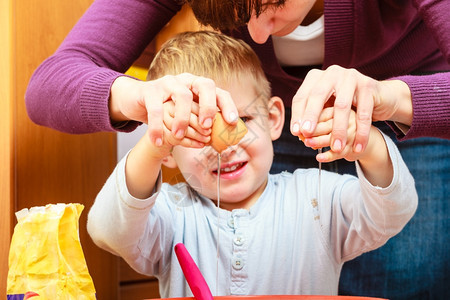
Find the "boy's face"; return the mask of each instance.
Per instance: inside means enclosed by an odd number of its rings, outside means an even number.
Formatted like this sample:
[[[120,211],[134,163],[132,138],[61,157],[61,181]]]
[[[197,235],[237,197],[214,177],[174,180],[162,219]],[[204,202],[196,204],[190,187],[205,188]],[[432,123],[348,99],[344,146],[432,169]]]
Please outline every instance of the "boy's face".
[[[229,91],[239,111],[239,115],[246,125],[248,132],[238,144],[223,151],[221,155],[220,188],[220,208],[231,210],[237,208],[250,208],[256,201],[266,186],[268,174],[273,160],[273,151],[272,140],[279,138],[284,121],[284,109],[281,99],[274,97],[267,103],[267,96],[258,94],[251,79],[243,80],[220,87]],[[177,145],[173,150],[172,155],[185,179],[197,192],[213,200],[217,200],[218,159],[216,151],[209,146],[202,149],[187,148]]]

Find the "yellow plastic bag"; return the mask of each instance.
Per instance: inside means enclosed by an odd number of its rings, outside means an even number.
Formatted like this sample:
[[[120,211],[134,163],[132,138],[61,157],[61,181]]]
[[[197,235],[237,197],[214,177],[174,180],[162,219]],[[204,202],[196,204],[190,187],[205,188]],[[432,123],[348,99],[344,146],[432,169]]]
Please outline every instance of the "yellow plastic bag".
[[[28,209],[24,209],[16,213],[18,223],[15,227],[11,243],[9,257],[9,269],[7,283],[7,300],[31,298],[32,300],[43,299],[96,299],[95,290],[92,279],[89,274],[80,242],[78,221],[84,206],[80,204],[50,204],[44,207],[35,207]]]

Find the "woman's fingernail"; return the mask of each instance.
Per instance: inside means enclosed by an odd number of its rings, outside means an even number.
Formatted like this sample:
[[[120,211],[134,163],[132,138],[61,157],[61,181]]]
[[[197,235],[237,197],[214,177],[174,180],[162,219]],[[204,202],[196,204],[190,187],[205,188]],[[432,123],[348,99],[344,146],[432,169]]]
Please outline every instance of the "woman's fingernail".
[[[299,133],[300,127],[299,123],[295,122],[297,123],[294,123],[292,130],[294,134],[295,134]]]
[[[321,153],[316,155],[316,159],[319,161],[323,161],[326,157],[325,153]]]
[[[176,132],[175,138],[176,137],[178,139],[179,139],[183,138],[184,134],[184,131],[180,129]]]
[[[162,139],[161,138],[157,138],[155,141],[155,145],[159,147],[162,146]]]
[[[203,125],[204,128],[210,128],[212,125],[212,119],[210,118],[208,118],[204,120]]]
[[[355,152],[358,153],[362,152],[362,145],[361,144],[357,144],[355,148]]]
[[[237,119],[237,115],[233,112],[232,111],[229,115],[229,120],[232,122],[236,120]]]
[[[333,151],[340,151],[342,146],[341,141],[338,139],[336,139],[333,144]]]
[[[303,124],[302,129],[308,131],[310,130],[311,126],[311,122],[309,121],[305,121]]]

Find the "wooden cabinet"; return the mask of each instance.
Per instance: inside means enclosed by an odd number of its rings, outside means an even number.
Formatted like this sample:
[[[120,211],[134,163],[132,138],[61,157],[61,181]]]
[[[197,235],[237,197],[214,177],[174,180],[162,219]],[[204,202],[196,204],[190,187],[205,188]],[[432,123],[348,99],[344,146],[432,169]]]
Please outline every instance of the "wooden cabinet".
[[[62,1],[57,0],[6,0],[0,2],[0,96],[0,206],[0,295],[6,295],[6,281],[8,269],[8,257],[10,241],[16,221],[14,213],[21,209],[53,203],[81,203],[86,206],[80,220],[80,238],[90,273],[97,291],[97,299],[137,299],[158,297],[157,280],[143,277],[134,273],[116,257],[96,247],[88,236],[86,229],[86,219],[87,213],[96,195],[116,164],[116,135],[112,133],[103,133],[80,135],[70,135],[36,125],[30,121],[25,109],[24,96],[28,82],[33,72],[42,61],[54,52],[76,22],[93,0]],[[174,32],[197,29],[196,21],[188,9],[183,9],[180,14],[149,47],[139,61],[145,68],[151,59],[152,53],[158,45]]]
[[[7,264],[10,240],[16,221],[14,213],[20,209],[52,203],[83,203],[85,208],[80,220],[80,237],[90,273],[93,279],[97,291],[98,299],[118,299],[119,281],[118,267],[119,259],[96,247],[88,236],[86,229],[86,220],[87,212],[97,193],[116,164],[116,135],[111,133],[103,133],[84,135],[70,135],[36,125],[29,120],[25,107],[24,96],[28,82],[33,72],[42,61],[54,52],[78,19],[93,0],[62,1],[50,0],[41,1],[35,0],[7,0],[0,3],[1,53],[0,58],[2,74],[0,81],[1,98],[0,105],[0,127],[0,201],[1,205],[0,228],[1,235],[0,256],[0,295],[6,295]]]
[[[11,233],[14,223],[12,219],[12,212],[14,207],[13,184],[13,131],[12,120],[13,108],[12,104],[13,98],[13,79],[11,75],[13,67],[12,59],[13,53],[11,42],[12,38],[12,3],[9,1],[0,1],[0,46],[0,85],[0,183],[0,203],[1,207],[0,212],[0,295],[6,295],[6,281],[8,266],[8,256]]]

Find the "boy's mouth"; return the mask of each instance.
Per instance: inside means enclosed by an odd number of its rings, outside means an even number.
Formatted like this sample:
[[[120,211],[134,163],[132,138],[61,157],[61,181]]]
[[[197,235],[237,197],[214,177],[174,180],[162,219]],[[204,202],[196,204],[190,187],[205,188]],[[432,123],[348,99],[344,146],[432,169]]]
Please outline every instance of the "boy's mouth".
[[[223,165],[220,169],[220,174],[223,175],[232,173],[237,171],[244,167],[247,163],[248,162],[240,162],[238,163],[229,164]],[[217,169],[213,171],[214,174],[218,174],[218,170]]]

